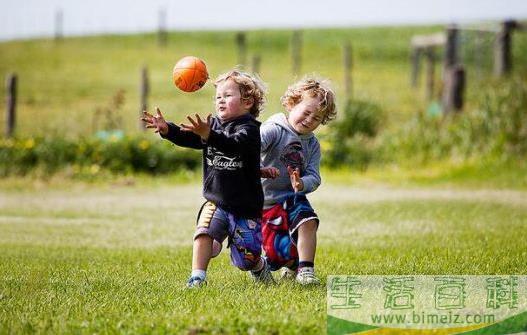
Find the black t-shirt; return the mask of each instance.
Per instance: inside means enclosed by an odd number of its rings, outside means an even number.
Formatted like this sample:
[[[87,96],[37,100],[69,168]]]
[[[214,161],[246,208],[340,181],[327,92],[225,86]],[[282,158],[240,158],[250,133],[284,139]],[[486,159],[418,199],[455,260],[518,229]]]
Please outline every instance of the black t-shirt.
[[[191,132],[183,131],[176,125],[170,122],[167,136],[161,136],[179,146],[203,150],[203,194],[205,198],[238,217],[255,218],[260,218],[263,205],[263,194],[260,176],[260,123],[250,114],[246,114],[235,119],[222,123],[215,117],[211,118],[211,131],[207,142],[203,141],[200,136]]]

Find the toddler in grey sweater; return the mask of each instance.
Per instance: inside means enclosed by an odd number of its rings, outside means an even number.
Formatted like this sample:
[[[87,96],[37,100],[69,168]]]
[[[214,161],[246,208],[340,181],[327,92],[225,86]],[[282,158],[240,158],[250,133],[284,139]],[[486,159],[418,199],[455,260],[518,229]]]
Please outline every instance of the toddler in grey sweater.
[[[313,132],[320,125],[334,119],[336,115],[335,96],[325,81],[307,77],[288,87],[281,101],[288,114],[275,114],[262,124],[260,131],[261,135],[262,185],[264,193],[264,207],[262,225],[263,247],[272,270],[283,268],[282,277],[296,278],[297,282],[304,285],[321,283],[314,273],[314,260],[316,248],[316,235],[319,219],[305,195],[317,189],[321,182],[319,169],[321,156],[319,143]]]

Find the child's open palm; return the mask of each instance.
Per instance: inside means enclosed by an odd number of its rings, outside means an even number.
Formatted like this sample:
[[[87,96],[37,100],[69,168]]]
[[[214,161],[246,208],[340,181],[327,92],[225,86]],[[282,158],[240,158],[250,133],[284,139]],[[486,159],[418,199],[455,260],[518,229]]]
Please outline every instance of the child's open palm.
[[[143,117],[140,119],[146,123],[146,128],[154,128],[156,133],[160,133],[162,135],[166,135],[168,132],[168,125],[161,112],[159,108],[157,106],[156,109],[156,114],[155,116],[151,114],[146,111],[143,111]]]
[[[198,114],[195,114],[195,121],[191,116],[187,116],[188,121],[192,124],[189,125],[185,124],[181,124],[180,126],[183,131],[189,131],[194,133],[200,136],[203,140],[207,140],[210,134],[210,129],[211,119],[212,115],[208,115],[205,121],[202,120]]]

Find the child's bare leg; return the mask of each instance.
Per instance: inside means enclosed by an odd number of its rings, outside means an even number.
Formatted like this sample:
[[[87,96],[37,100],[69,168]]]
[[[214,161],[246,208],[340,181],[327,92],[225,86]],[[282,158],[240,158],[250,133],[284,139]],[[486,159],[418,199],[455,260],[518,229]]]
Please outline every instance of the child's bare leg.
[[[198,236],[194,240],[193,247],[192,270],[201,270],[206,271],[210,260],[212,256],[212,250],[213,240],[209,235],[203,234]]]
[[[309,262],[313,263],[314,261],[316,249],[316,234],[318,226],[316,220],[309,220],[298,227],[298,233],[297,246],[299,257],[299,262]]]
[[[299,255],[299,260],[296,278],[297,283],[304,285],[320,284],[320,280],[315,276],[314,265],[314,261],[316,249],[316,232],[318,226],[316,220],[311,220],[304,223],[298,227],[298,232],[297,247]]]

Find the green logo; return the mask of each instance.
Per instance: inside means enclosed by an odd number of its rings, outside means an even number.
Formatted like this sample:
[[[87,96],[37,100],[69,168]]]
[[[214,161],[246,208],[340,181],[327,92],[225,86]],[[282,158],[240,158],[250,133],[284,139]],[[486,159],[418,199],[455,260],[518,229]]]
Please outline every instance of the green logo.
[[[440,330],[441,334],[511,334],[527,331],[527,276],[464,276],[460,275],[418,276],[329,276],[327,283],[327,334],[349,334],[358,333],[362,335],[373,334],[433,334]]]

